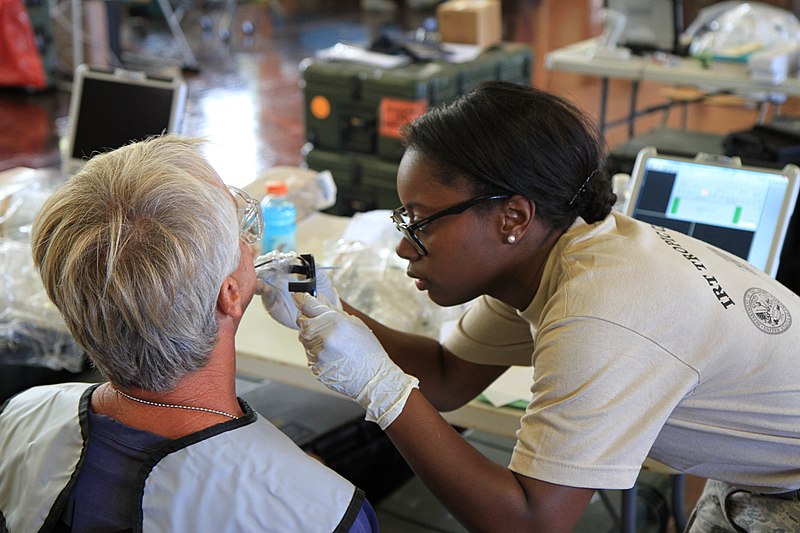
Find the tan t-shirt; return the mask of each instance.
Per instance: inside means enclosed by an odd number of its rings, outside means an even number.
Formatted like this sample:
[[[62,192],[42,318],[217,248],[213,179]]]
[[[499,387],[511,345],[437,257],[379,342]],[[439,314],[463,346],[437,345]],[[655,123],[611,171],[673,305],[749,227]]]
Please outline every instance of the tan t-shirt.
[[[559,240],[547,261],[539,291],[528,308],[520,312],[498,301],[483,296],[463,317],[445,344],[455,355],[477,363],[534,365],[533,398],[523,417],[509,468],[523,475],[567,486],[622,489],[632,486],[646,456],[679,470],[765,492],[782,492],[800,487],[800,324],[800,300],[795,294],[740,259],[680,233],[645,224],[614,212],[603,221],[589,226],[579,219]]]

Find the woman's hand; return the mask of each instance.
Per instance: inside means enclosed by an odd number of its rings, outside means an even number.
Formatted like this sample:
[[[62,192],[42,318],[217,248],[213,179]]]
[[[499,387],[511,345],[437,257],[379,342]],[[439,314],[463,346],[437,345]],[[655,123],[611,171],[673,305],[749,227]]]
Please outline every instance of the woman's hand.
[[[264,306],[272,318],[283,325],[292,329],[297,329],[296,323],[298,312],[297,304],[293,300],[287,286],[294,276],[290,271],[291,266],[299,262],[299,255],[295,252],[284,252],[272,251],[255,259],[257,280],[256,293],[260,295]],[[322,270],[316,269],[316,287],[318,296],[336,309],[341,309],[339,297],[328,275]]]
[[[418,387],[418,379],[403,372],[389,357],[377,339],[362,321],[307,294],[297,294],[293,296],[300,310],[297,322],[300,329],[299,338],[305,348],[310,367],[317,379],[329,388],[354,400],[367,410],[366,419],[378,423],[382,429],[386,429],[402,411],[411,390]]]

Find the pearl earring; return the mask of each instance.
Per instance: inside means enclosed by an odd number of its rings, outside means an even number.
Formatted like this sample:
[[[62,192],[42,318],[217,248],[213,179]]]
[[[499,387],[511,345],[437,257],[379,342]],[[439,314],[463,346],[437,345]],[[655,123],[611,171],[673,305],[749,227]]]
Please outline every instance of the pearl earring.
[[[511,234],[513,235],[508,235],[507,240],[507,241],[509,244],[513,244],[516,242],[516,238],[515,235]]]

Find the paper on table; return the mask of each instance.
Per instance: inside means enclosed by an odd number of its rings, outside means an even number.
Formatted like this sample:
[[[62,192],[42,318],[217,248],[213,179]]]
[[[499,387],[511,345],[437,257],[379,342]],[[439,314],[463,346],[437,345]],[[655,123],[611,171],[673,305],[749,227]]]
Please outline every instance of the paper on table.
[[[345,61],[362,64],[380,68],[388,69],[403,66],[412,62],[410,56],[384,54],[370,51],[358,46],[350,45],[343,43],[338,43],[331,47],[320,50],[314,55],[319,59]]]
[[[512,404],[515,407],[523,407],[527,405],[532,398],[531,388],[533,367],[512,366],[485,390],[482,395],[483,398],[494,406],[504,406]]]
[[[471,44],[452,43],[442,42],[441,47],[447,54],[444,59],[448,62],[453,63],[464,63],[474,61],[483,52],[485,47],[477,45]]]

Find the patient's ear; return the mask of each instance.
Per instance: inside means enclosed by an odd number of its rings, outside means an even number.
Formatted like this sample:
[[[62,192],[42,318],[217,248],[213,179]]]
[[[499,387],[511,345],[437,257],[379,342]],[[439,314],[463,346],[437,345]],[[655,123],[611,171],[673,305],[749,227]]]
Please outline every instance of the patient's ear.
[[[242,301],[240,289],[238,281],[232,276],[227,276],[223,282],[220,288],[217,301],[217,310],[225,315],[235,317],[241,317],[244,311],[242,305]]]

